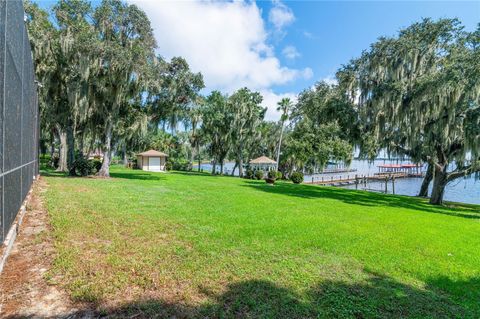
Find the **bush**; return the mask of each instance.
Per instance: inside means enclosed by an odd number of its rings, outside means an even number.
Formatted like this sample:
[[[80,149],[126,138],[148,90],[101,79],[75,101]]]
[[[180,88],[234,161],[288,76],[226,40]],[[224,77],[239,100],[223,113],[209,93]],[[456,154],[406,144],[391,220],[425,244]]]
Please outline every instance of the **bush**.
[[[166,161],[165,168],[168,172],[169,171],[172,170],[173,166],[172,162],[168,161],[167,163]]]
[[[177,162],[173,162],[172,168],[173,170],[184,171],[188,171],[189,169],[189,163],[186,161],[179,161]]]
[[[266,183],[270,184],[274,184],[276,180],[276,175],[277,177],[276,171],[268,171],[266,180]]]
[[[52,168],[58,168],[59,162],[59,156],[55,155],[50,159],[49,164]]]
[[[254,177],[254,171],[250,169],[247,169],[244,176],[245,176],[246,179],[253,179]]]
[[[254,175],[255,177],[255,179],[260,180],[264,178],[264,174],[263,170],[257,170]]]
[[[298,184],[302,183],[304,179],[304,177],[303,173],[296,171],[291,174],[290,178],[293,183]]]
[[[269,171],[268,170],[267,176],[268,178],[273,179],[277,179],[277,172],[273,170]]]
[[[283,176],[282,172],[278,171],[276,171],[276,179],[279,180],[283,178]]]
[[[99,172],[102,166],[102,161],[98,159],[95,159],[91,161],[92,168],[96,171],[94,172]]]
[[[76,175],[83,176],[87,176],[93,173],[94,167],[93,162],[83,157],[77,157],[73,163],[72,166],[72,170],[73,169]]]

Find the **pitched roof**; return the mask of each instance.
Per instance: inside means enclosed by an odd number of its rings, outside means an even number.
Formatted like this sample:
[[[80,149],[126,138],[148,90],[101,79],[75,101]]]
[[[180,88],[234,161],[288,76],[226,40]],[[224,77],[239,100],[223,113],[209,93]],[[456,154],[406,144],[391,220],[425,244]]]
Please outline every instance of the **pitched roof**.
[[[255,159],[250,160],[249,164],[277,164],[276,161],[273,160],[265,156],[261,156]]]
[[[154,150],[148,150],[148,151],[141,153],[137,154],[146,157],[157,157],[155,156],[162,157],[167,157],[168,155],[162,152],[161,152]]]

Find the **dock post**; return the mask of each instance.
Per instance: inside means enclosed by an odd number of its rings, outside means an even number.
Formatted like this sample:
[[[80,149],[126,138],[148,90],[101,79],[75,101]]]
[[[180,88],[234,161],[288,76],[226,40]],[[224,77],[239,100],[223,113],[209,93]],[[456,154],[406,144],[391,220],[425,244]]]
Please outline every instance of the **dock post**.
[[[395,176],[393,176],[392,179],[392,193],[395,194]]]

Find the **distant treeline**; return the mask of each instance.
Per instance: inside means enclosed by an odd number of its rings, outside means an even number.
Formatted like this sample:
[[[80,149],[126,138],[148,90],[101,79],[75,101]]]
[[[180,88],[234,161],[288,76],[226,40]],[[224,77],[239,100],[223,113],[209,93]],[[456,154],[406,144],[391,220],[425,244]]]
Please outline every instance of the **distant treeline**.
[[[204,97],[199,92],[204,86],[202,74],[191,71],[185,58],[176,57],[168,61],[155,54],[156,44],[149,20],[144,12],[134,5],[115,0],[103,1],[94,7],[87,1],[77,0],[60,1],[47,12],[34,3],[26,2],[27,23],[36,66],[36,77],[40,84],[41,130],[42,151],[58,159],[58,170],[78,174],[78,165],[92,152],[100,150],[104,158],[96,174],[108,177],[112,154],[117,154],[125,163],[137,152],[152,148],[166,152],[175,168],[191,169],[194,161],[211,160],[214,165],[213,174],[228,160],[234,160],[242,177],[244,164],[256,156],[265,155],[277,160],[279,169],[286,175],[298,170],[309,172],[321,169],[329,161],[351,162],[354,147],[360,148],[360,158],[374,159],[382,149],[397,157],[407,156],[415,162],[428,163],[428,171],[419,194],[426,197],[429,183],[433,180],[432,204],[442,203],[445,186],[451,180],[480,171],[480,29],[467,33],[457,19],[423,20],[400,31],[397,37],[381,38],[360,56],[343,66],[336,74],[336,84],[319,83],[300,93],[296,102],[285,98],[277,104],[282,118],[277,122],[265,122],[261,94],[244,87],[229,95],[216,91]],[[446,171],[452,162],[456,168]]]

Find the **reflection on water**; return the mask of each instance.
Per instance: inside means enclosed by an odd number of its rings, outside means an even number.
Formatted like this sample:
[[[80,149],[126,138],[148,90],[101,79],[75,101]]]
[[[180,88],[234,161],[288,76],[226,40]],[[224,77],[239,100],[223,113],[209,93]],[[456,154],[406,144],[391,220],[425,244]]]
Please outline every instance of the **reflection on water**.
[[[480,204],[480,181],[476,181],[474,177],[470,176],[471,177],[458,179],[448,184],[445,191],[444,199],[448,201],[463,202],[465,203]],[[327,179],[332,177],[336,179],[340,177],[346,178],[347,175],[353,176],[357,174],[358,176],[367,175],[372,175],[378,172],[378,165],[383,164],[401,164],[401,161],[377,160],[373,162],[353,160],[350,167],[357,170],[355,172],[327,174],[305,175],[305,180],[311,180],[313,176],[316,179],[323,177]],[[395,194],[414,196],[418,194],[422,180],[421,178],[401,178],[395,180]],[[383,192],[385,191],[385,182],[369,182],[366,188],[369,190]],[[231,174],[235,163],[225,163],[224,168],[224,174]],[[202,164],[201,167],[204,171],[211,171],[213,165],[209,164]],[[391,181],[387,185],[387,193],[392,193],[393,189]],[[343,186],[350,189],[355,189],[355,185]],[[233,175],[238,176],[238,169],[236,169]],[[365,187],[359,185],[357,189],[364,189]],[[217,170],[220,168],[217,164]]]

